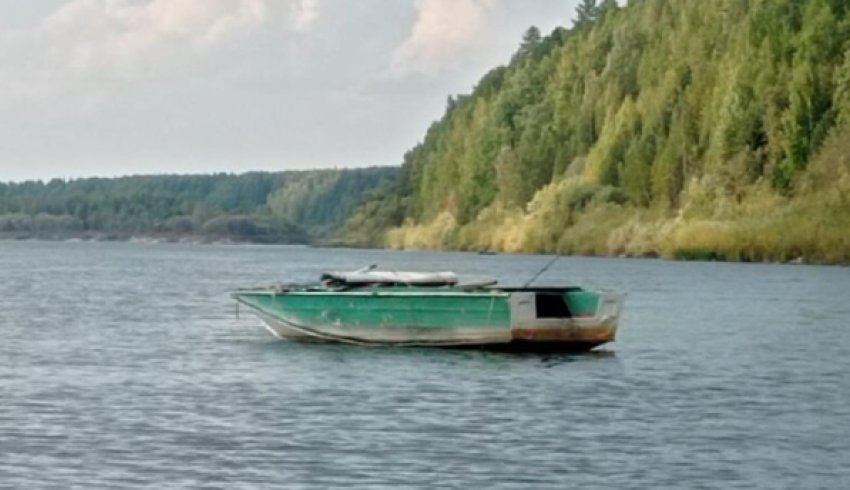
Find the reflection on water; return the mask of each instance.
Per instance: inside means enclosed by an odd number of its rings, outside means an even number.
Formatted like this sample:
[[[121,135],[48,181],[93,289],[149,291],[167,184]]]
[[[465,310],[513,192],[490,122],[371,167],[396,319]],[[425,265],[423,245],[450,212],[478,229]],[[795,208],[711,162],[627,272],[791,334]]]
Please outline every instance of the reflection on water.
[[[846,463],[850,451],[850,333],[846,293],[850,288],[847,268],[563,258],[540,278],[539,284],[577,284],[629,292],[617,342],[587,354],[508,353],[483,350],[369,347],[277,341],[244,308],[238,319],[227,292],[241,286],[313,279],[324,269],[345,270],[376,262],[389,269],[454,270],[470,276],[495,276],[506,284],[522,284],[548,261],[547,257],[271,247],[159,246],[136,244],[0,242],[0,488],[41,488],[202,487],[359,487],[604,488],[758,487],[765,488],[844,488],[850,480]]]

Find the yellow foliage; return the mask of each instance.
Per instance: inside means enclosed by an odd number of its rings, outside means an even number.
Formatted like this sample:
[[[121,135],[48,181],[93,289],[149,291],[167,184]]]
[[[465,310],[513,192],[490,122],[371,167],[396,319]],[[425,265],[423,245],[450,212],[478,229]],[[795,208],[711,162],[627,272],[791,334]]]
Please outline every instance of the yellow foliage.
[[[645,213],[635,211],[633,215],[624,223],[610,232],[607,242],[607,254],[619,256],[635,256],[639,257],[650,256],[659,256],[662,248],[663,238],[670,234],[672,227],[672,223],[661,219],[655,219]]]
[[[808,170],[800,183],[800,192],[804,198],[819,200],[837,205],[850,205],[850,125],[839,130],[833,131],[821,150],[811,162]]]
[[[387,232],[386,245],[391,248],[402,249],[434,249],[452,247],[453,238],[458,230],[458,225],[456,220],[450,212],[444,211],[428,224],[416,224],[411,221],[406,222],[403,226]]]
[[[622,207],[614,204],[605,203],[593,206],[578,216],[573,226],[562,232],[555,249],[558,253],[586,255],[609,255],[608,243],[611,230],[618,228],[629,218]]]
[[[614,123],[603,125],[599,140],[593,147],[587,157],[586,167],[584,169],[584,179],[586,183],[595,184],[600,183],[606,160],[610,158],[609,153],[613,151],[619,140],[633,139],[636,129],[640,123],[640,115],[637,105],[632,97],[627,97],[615,114],[609,114],[607,118],[612,119]]]

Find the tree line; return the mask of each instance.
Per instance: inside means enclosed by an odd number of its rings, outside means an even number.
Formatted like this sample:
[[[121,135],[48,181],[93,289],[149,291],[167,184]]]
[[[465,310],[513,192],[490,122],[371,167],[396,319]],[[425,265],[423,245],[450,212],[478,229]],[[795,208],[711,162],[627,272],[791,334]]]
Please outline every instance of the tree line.
[[[132,176],[116,178],[55,179],[45,182],[0,183],[0,236],[23,238],[31,237],[64,238],[72,236],[121,239],[137,235],[271,242],[306,243],[326,239],[330,231],[338,228],[366,195],[395,177],[398,170],[390,166],[358,169],[270,172],[253,172],[241,174]]]

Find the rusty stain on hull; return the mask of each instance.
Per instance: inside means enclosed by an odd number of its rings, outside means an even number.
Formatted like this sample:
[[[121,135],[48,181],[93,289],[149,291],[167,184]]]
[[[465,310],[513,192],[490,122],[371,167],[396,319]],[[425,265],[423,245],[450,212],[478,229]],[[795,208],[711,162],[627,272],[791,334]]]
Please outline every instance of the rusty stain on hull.
[[[511,329],[512,340],[517,341],[552,342],[571,342],[600,344],[613,341],[614,339],[616,330],[608,325],[601,325],[592,327],[573,327],[569,326],[559,327],[520,327]]]

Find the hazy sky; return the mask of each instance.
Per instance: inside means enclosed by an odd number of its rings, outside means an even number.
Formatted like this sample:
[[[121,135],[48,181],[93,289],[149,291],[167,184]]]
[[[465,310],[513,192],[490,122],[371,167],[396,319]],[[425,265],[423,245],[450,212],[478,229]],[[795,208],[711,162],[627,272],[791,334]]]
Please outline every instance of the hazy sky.
[[[431,121],[442,115],[448,94],[466,93],[487,69],[507,61],[518,45],[522,33],[532,23],[545,32],[570,21],[577,0],[0,0],[0,181],[155,173],[186,173],[399,164],[404,152],[420,140]]]

